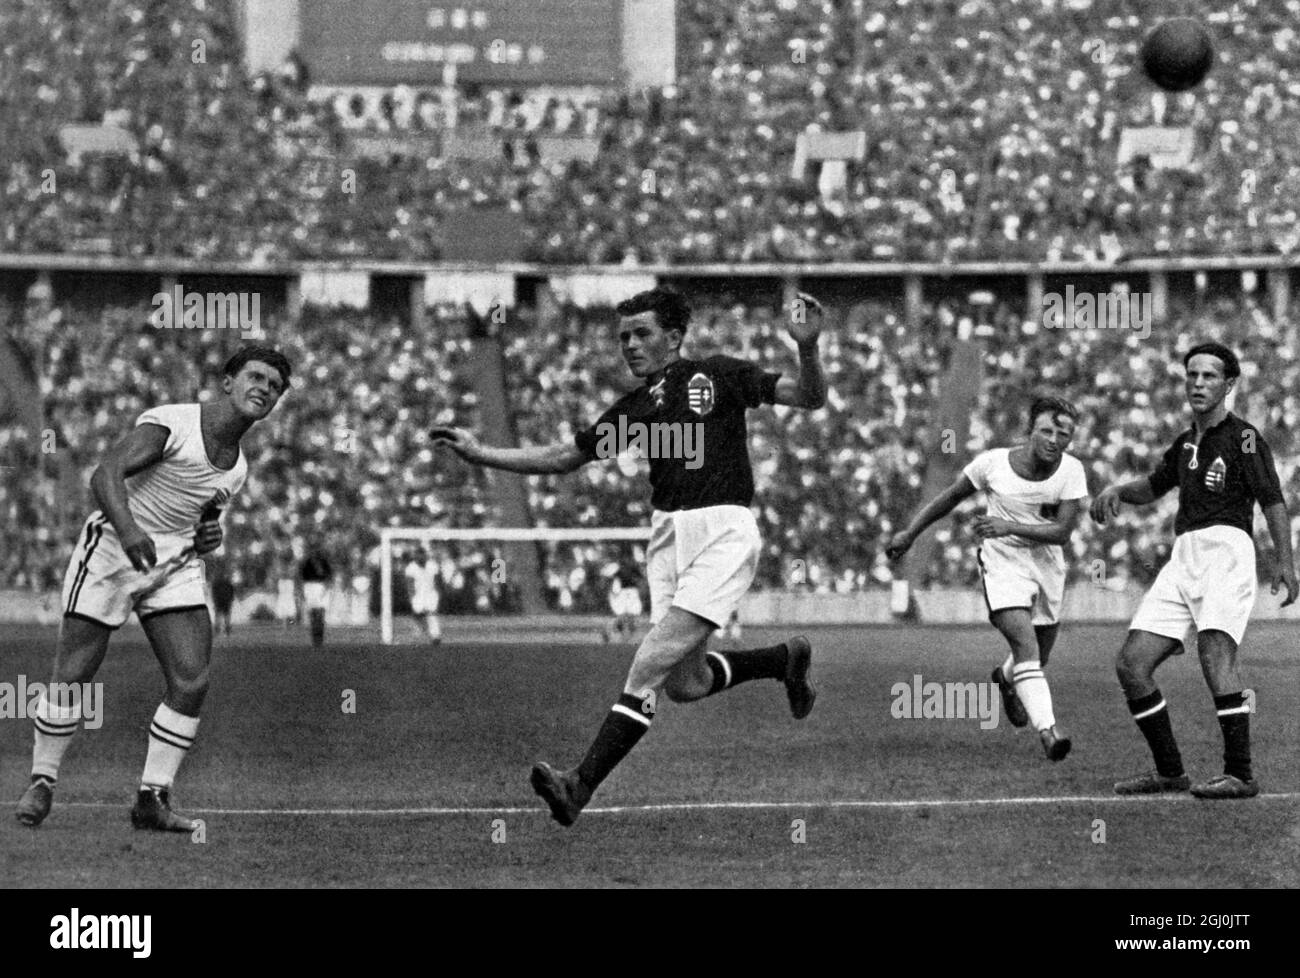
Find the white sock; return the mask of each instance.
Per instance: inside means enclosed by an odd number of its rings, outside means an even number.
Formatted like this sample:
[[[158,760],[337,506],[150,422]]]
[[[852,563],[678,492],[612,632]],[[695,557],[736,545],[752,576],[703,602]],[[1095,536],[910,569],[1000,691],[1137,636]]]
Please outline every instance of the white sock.
[[[437,640],[441,638],[441,630],[439,618],[435,615],[430,615],[426,617],[426,627],[429,638],[433,640]]]
[[[38,703],[34,723],[35,731],[33,752],[32,775],[44,777],[56,782],[64,755],[78,728],[81,717],[80,702],[69,706],[53,706],[43,693]]]
[[[1034,729],[1039,731],[1055,725],[1050,690],[1039,660],[1029,660],[1015,665],[1012,670],[1012,678],[1017,695],[1024,707]]]
[[[1009,652],[1001,667],[1002,676],[1006,681],[1011,682],[1013,675],[1013,671],[1015,664],[1014,655]]]
[[[173,710],[164,703],[159,705],[151,725],[146,762],[141,781],[141,787],[169,788],[173,783],[181,763],[194,741],[199,723],[199,718],[186,716]]]

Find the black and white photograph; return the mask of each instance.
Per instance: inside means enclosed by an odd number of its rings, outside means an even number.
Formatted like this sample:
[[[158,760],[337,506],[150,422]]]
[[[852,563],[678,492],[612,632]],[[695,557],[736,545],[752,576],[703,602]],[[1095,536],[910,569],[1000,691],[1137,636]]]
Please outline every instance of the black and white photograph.
[[[0,0],[0,807],[1,887],[59,895],[21,944],[149,958],[150,917],[117,917],[106,891],[147,891],[163,913],[173,891],[329,890],[368,913],[358,890],[932,890],[988,924],[989,953],[1015,960],[1014,917],[1043,917],[1066,891],[1115,891],[1061,926],[1113,960],[1142,950],[1236,957],[1264,947],[1240,894],[1300,887],[1300,608],[1294,548],[1300,488],[1300,0]]]

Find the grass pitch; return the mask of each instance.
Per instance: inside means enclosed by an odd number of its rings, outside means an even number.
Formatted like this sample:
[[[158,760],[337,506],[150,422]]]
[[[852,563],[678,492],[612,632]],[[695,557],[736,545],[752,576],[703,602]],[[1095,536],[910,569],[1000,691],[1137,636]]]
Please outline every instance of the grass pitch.
[[[159,670],[138,629],[116,635],[99,678],[106,689],[103,728],[82,731],[68,752],[51,817],[35,832],[0,817],[5,885],[34,887],[537,886],[1270,887],[1300,885],[1300,670],[1292,625],[1253,625],[1242,653],[1247,680],[1259,693],[1252,729],[1256,773],[1266,795],[1246,802],[1199,802],[1188,796],[1120,800],[1109,793],[1114,779],[1149,767],[1145,746],[1127,712],[1111,667],[1124,627],[1065,624],[1049,669],[1058,720],[1074,739],[1074,752],[1060,765],[1046,762],[1034,734],[1006,724],[984,731],[977,720],[900,720],[891,716],[892,686],[920,674],[926,682],[984,681],[1005,651],[991,627],[874,627],[813,630],[818,707],[806,722],[791,720],[778,683],[752,683],[694,705],[662,703],[654,727],[571,830],[554,825],[526,782],[533,760],[575,764],[622,686],[631,647],[498,644],[382,647],[335,631],[324,649],[255,628],[218,641],[203,725],[174,792],[177,810],[204,819],[204,842],[133,832],[126,817],[144,758],[148,725],[163,690]],[[1193,779],[1220,771],[1221,742],[1210,698],[1194,655],[1168,662],[1158,675]],[[1,641],[4,683],[48,679],[54,629],[11,629]],[[25,786],[30,760],[30,721],[0,721],[0,779],[10,807]],[[746,646],[780,635],[750,628]]]

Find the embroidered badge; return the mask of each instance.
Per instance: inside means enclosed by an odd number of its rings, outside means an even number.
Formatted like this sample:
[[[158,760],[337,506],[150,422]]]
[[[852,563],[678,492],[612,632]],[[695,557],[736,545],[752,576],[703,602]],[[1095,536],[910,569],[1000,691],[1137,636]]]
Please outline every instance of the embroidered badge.
[[[714,406],[715,392],[712,380],[703,373],[696,373],[690,380],[687,388],[688,404],[691,410],[698,415],[704,416],[710,413]]]
[[[1205,477],[1205,488],[1212,493],[1219,493],[1223,491],[1226,483],[1226,464],[1220,455],[1208,468]]]

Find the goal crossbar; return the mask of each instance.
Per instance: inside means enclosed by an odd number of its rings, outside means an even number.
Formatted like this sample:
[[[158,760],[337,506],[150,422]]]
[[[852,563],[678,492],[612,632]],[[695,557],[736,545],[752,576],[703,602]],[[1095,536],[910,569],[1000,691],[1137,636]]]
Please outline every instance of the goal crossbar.
[[[608,528],[559,528],[553,527],[452,529],[431,527],[384,527],[380,532],[381,639],[384,644],[393,644],[393,579],[392,562],[395,543],[480,542],[488,543],[645,541],[651,539],[650,527]]]

